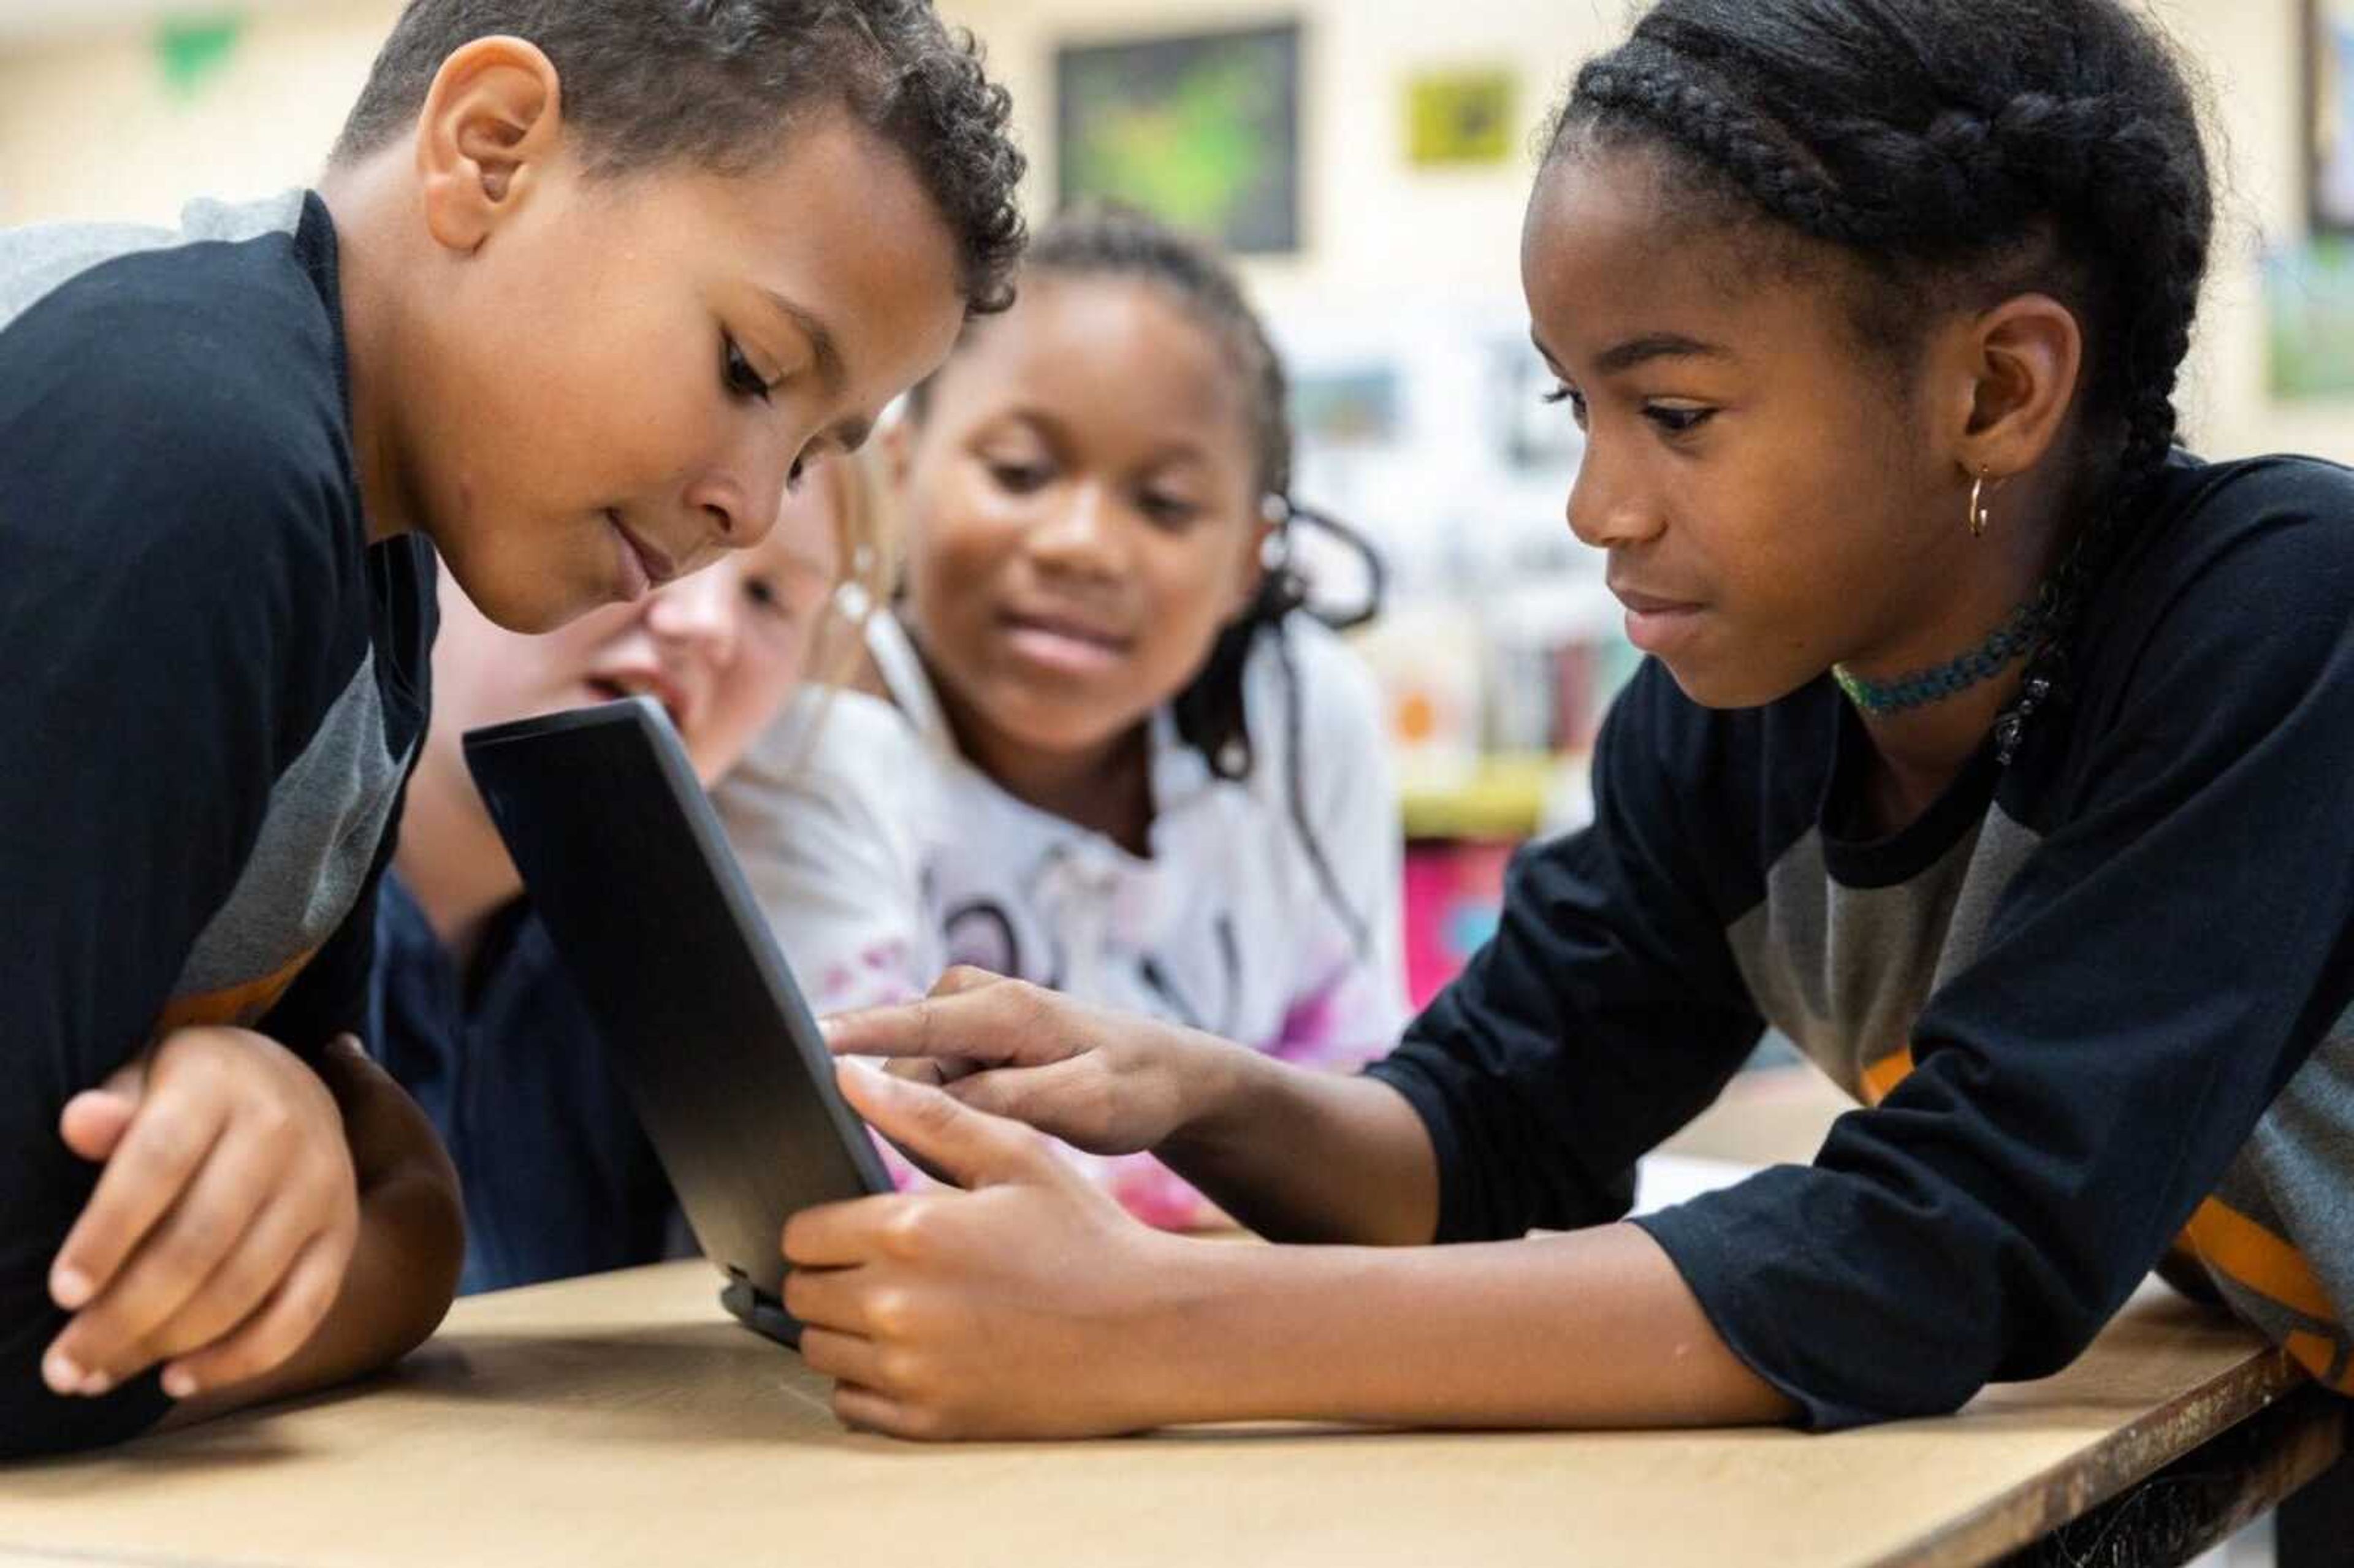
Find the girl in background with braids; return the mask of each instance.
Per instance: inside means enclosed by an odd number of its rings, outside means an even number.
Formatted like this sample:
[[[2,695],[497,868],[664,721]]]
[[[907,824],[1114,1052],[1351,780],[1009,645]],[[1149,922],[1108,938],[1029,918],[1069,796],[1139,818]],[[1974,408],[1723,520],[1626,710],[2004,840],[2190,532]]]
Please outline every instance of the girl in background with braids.
[[[2239,1315],[2342,1393],[2354,1278],[2354,475],[2298,457],[2206,464],[2176,449],[2172,402],[2210,247],[2210,180],[2190,95],[2158,35],[2120,0],[1666,0],[1576,79],[1528,210],[1521,255],[1536,340],[1589,441],[1567,518],[1599,550],[1649,662],[1606,721],[1593,827],[1522,855],[1497,938],[1384,1061],[1355,1079],[1310,1075],[1196,1033],[996,984],[832,1022],[837,1051],[955,1062],[947,1092],[844,1065],[849,1092],[873,1123],[970,1187],[809,1211],[787,1229],[788,1300],[848,1420],[914,1435],[1049,1436],[1261,1415],[1487,1425],[1793,1422],[1816,1429],[1955,1409],[1989,1382],[2046,1375],[2074,1357],[2154,1266]],[[1815,1159],[1623,1224],[1635,1160],[1710,1103],[1770,1022],[1858,1097]],[[1009,1117],[1097,1150],[1149,1149],[1269,1237],[1328,1245],[1229,1247],[1145,1232],[1061,1172]]]
[[[1292,506],[1285,374],[1235,279],[1208,252],[1135,213],[1093,210],[1062,217],[1030,249],[1014,309],[970,334],[885,440],[907,543],[906,588],[896,612],[869,621],[867,691],[812,699],[719,792],[723,819],[779,936],[821,1011],[910,1000],[960,964],[1220,1034],[1299,1067],[1354,1069],[1392,1044],[1406,1016],[1399,921],[1401,846],[1377,697],[1366,673],[1302,607],[1303,583],[1286,563],[1296,529],[1337,526]],[[1196,1192],[1147,1153],[1112,1158],[1067,1155],[1148,1224],[1193,1229],[1217,1218]]]

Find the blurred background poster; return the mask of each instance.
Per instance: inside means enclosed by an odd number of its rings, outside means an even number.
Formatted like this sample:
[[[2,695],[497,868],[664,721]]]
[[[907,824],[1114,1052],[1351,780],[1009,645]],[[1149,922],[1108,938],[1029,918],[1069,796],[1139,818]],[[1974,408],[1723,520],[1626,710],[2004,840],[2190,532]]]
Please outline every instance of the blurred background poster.
[[[1142,207],[1168,222],[1214,238],[1238,255],[1291,251],[1299,242],[1299,31],[1295,26],[1065,47],[1056,57],[1056,115],[1060,205],[1105,196]]]

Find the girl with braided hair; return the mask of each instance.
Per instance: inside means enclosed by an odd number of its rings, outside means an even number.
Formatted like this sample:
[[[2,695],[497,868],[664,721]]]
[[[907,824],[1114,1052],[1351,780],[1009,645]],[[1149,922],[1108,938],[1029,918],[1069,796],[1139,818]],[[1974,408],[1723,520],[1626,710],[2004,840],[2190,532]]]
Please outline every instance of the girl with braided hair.
[[[1598,550],[1648,662],[1609,715],[1596,760],[1596,822],[1516,862],[1498,936],[1385,1059],[1354,1080],[1310,1076],[1197,1034],[991,984],[832,1023],[839,1052],[957,1062],[945,1091],[845,1066],[849,1092],[875,1123],[972,1187],[811,1212],[788,1229],[789,1302],[848,1420],[917,1435],[1092,1434],[1199,1418],[1290,1416],[1479,1425],[1793,1422],[1816,1429],[1953,1410],[1990,1382],[2043,1376],[2073,1359],[2153,1267],[2257,1327],[2328,1387],[2354,1393],[2354,476],[2307,458],[2205,463],[2178,449],[2172,397],[2209,254],[2212,200],[2193,100],[2158,33],[2126,0],[1659,0],[1624,46],[1585,66],[1558,121],[1522,237],[1534,339],[1589,440],[1567,521]],[[1858,1098],[1814,1160],[1625,1224],[1634,1161],[1711,1102],[1770,1022]],[[1096,1150],[1150,1149],[1270,1239],[1343,1245],[1225,1248],[1142,1232],[1052,1169],[1019,1121]]]
[[[811,697],[719,792],[722,814],[756,891],[822,1011],[907,1001],[960,964],[1220,1034],[1305,1067],[1354,1070],[1393,1044],[1406,1017],[1399,912],[1402,849],[1377,702],[1369,675],[1311,615],[1289,547],[1303,527],[1354,537],[1290,501],[1291,440],[1283,365],[1237,282],[1215,255],[1133,210],[1086,209],[1052,223],[1025,257],[1017,304],[968,337],[885,439],[907,546],[907,588],[894,610],[868,621],[865,691]],[[1148,1224],[1189,1230],[1219,1219],[1200,1194],[1150,1155],[1070,1152],[1066,1156]]]

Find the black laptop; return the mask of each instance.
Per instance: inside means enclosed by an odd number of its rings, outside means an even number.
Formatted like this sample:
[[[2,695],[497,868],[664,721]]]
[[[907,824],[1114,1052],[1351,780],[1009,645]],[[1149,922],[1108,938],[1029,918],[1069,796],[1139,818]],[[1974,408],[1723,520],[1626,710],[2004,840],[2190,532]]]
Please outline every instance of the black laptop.
[[[594,1018],[606,1053],[667,1173],[702,1251],[729,1276],[721,1300],[748,1327],[796,1345],[800,1328],[782,1308],[781,1230],[790,1215],[806,1207],[891,1190],[864,1125],[837,1094],[831,1058],[663,709],[639,697],[470,732],[462,741],[468,765],[564,966]]]

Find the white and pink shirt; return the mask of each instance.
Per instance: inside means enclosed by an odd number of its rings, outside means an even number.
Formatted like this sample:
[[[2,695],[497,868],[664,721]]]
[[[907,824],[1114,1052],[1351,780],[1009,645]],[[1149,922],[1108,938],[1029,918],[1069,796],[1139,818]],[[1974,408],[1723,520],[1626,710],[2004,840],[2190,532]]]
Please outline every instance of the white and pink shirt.
[[[1013,798],[961,757],[915,649],[894,619],[875,616],[866,639],[890,697],[806,692],[716,793],[731,841],[813,1008],[827,1012],[915,998],[951,965],[974,964],[1096,1002],[1191,1025],[1299,1064],[1349,1071],[1391,1049],[1408,1017],[1400,935],[1401,840],[1378,696],[1370,675],[1331,631],[1297,615],[1284,629],[1298,681],[1299,754],[1293,756],[1283,659],[1265,637],[1245,670],[1245,711],[1257,760],[1248,780],[1219,780],[1163,710],[1151,720],[1152,821],[1148,856]],[[1216,1222],[1209,1202],[1149,1156],[1106,1159],[1067,1151],[1141,1220],[1172,1229]],[[1293,816],[1290,772],[1297,768],[1305,813],[1331,874],[1330,888]]]

